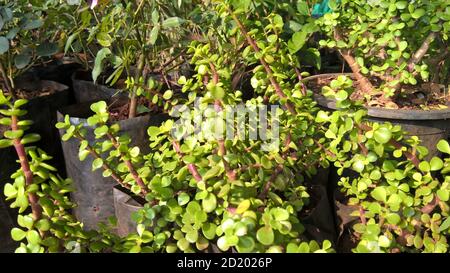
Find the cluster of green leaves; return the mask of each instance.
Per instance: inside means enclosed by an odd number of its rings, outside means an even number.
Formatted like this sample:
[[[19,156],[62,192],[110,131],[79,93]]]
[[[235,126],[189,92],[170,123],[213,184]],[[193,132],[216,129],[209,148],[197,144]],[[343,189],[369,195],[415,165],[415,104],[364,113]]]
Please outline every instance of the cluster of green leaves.
[[[329,158],[338,169],[338,174],[342,175],[345,168],[354,171],[357,175],[340,178],[340,189],[350,198],[348,204],[357,208],[353,215],[360,219],[352,228],[360,242],[354,252],[447,252],[448,244],[444,232],[448,232],[448,215],[450,210],[449,203],[449,157],[444,161],[438,157],[434,157],[429,161],[422,159],[428,154],[428,150],[420,145],[420,140],[414,136],[407,139],[400,126],[387,123],[372,123],[365,120],[366,110],[348,99],[353,91],[352,82],[349,78],[341,76],[324,89],[324,95],[335,98],[340,110],[332,113],[321,111],[317,114],[316,121],[323,124],[329,129],[324,132],[327,140],[323,145],[330,153]],[[437,146],[441,152],[448,154],[450,145],[442,139]]]
[[[92,163],[92,172],[103,167],[103,176],[108,177],[112,176],[121,184],[131,189],[135,194],[139,194],[143,189],[143,185],[136,184],[136,177],[130,172],[135,171],[136,166],[142,165],[143,160],[139,147],[129,147],[131,140],[127,135],[119,135],[120,127],[117,123],[112,125],[108,124],[109,114],[106,102],[101,101],[91,105],[91,109],[95,114],[87,119],[87,125],[92,129],[96,140],[89,142],[88,130],[83,123],[72,125],[70,118],[67,114],[64,121],[56,124],[57,129],[64,129],[66,133],[62,136],[62,140],[66,141],[73,137],[80,139],[79,158],[82,162],[90,155],[95,157]],[[139,169],[137,175],[142,176],[143,169]]]
[[[195,6],[194,1],[154,1],[144,0],[142,1],[111,1],[97,6],[90,10],[86,9],[86,2],[80,5],[81,16],[77,20],[77,28],[73,29],[71,34],[66,43],[66,51],[70,49],[81,51],[89,55],[93,54],[95,58],[92,75],[95,82],[99,75],[105,71],[104,62],[108,61],[109,67],[114,69],[106,81],[112,85],[124,74],[135,77],[136,81],[143,76],[143,69],[145,65],[148,71],[160,69],[165,69],[169,67],[158,67],[165,59],[170,59],[180,48],[185,42],[188,33],[186,29],[195,30],[195,27],[187,27],[193,25],[188,16],[189,11],[193,10]]]
[[[21,161],[26,161],[26,167],[22,166],[11,176],[12,182],[5,184],[4,191],[7,200],[11,200],[11,208],[18,208],[18,226],[11,230],[12,239],[21,243],[15,251],[19,253],[66,252],[107,252],[113,250],[119,252],[128,251],[141,240],[142,234],[125,238],[120,238],[112,232],[115,223],[101,225],[98,232],[94,230],[86,231],[82,229],[83,225],[75,219],[71,211],[76,205],[69,200],[69,193],[73,190],[71,179],[64,179],[57,173],[57,169],[47,163],[52,157],[39,148],[33,146],[25,147],[25,145],[38,141],[41,137],[36,134],[24,134],[33,121],[18,119],[27,113],[19,107],[26,105],[26,100],[21,99],[11,102],[11,96],[6,97],[0,91],[0,114],[4,117],[0,119],[1,126],[9,126],[14,129],[4,131],[4,138],[0,138],[0,148],[13,146],[20,150],[19,146],[23,147],[24,155],[18,152],[18,156]],[[100,115],[102,108],[100,103],[93,107]],[[97,117],[93,122],[101,123],[102,117]],[[80,157],[86,156],[81,149]],[[129,154],[137,153],[132,148]],[[102,134],[99,129],[96,133],[97,136]],[[94,162],[93,167],[97,167],[98,162]]]
[[[52,36],[53,32],[52,27],[52,21],[48,19],[54,6],[44,3],[44,1],[33,1],[32,5],[29,1],[3,1],[0,4],[0,62],[2,71],[2,77],[7,83],[8,92],[14,92],[15,83],[14,79],[44,57],[51,56],[58,52],[58,44],[51,40],[58,38],[57,35]]]
[[[321,249],[315,241],[310,242],[303,234],[304,228],[300,220],[300,213],[305,205],[309,204],[309,196],[303,184],[303,176],[297,174],[307,168],[310,173],[315,171],[303,166],[304,162],[296,161],[291,149],[295,149],[294,143],[283,149],[275,148],[269,152],[262,150],[262,140],[230,139],[217,139],[205,138],[199,133],[189,134],[189,130],[194,128],[168,120],[159,127],[148,128],[152,152],[143,156],[145,162],[136,171],[145,182],[149,190],[145,197],[148,202],[144,209],[133,215],[133,219],[138,222],[138,234],[130,234],[128,238],[139,236],[146,237],[130,251],[164,251],[171,252],[180,251],[187,252],[211,250],[216,247],[221,251],[227,251],[232,248],[240,252],[327,252],[332,251],[330,243],[326,241]],[[189,50],[193,55],[192,60],[196,73],[188,79],[184,76],[179,82],[183,85],[182,92],[187,93],[187,99],[183,103],[192,119],[200,114],[190,107],[198,100],[203,110],[212,105],[221,105],[223,109],[211,108],[204,123],[204,129],[224,123],[225,105],[237,105],[242,103],[242,91],[232,90],[232,72],[235,52],[225,50],[229,47],[211,43],[193,42]],[[92,105],[92,110],[97,114],[88,119],[88,124],[96,126],[96,136],[101,138],[107,130],[105,124],[108,117],[104,101]],[[67,139],[82,130],[71,124],[68,116],[65,124],[57,127],[66,129]],[[247,101],[246,106],[254,106],[262,103],[263,98],[258,96]],[[310,114],[296,118],[307,127],[307,118],[314,119]],[[271,100],[276,101],[272,88],[258,92],[271,96]],[[289,124],[290,115],[284,115],[283,125]],[[295,125],[283,129],[285,133],[291,130]],[[99,153],[103,153],[99,146],[93,146]],[[248,53],[250,61],[255,62],[255,58]],[[115,166],[111,166],[114,170],[121,171]],[[134,181],[123,179],[128,184]],[[92,120],[102,120],[100,124]]]
[[[446,49],[445,45],[450,31],[449,2],[444,0],[438,1],[425,0],[421,1],[384,0],[370,1],[351,1],[347,0],[339,1],[334,0],[329,2],[333,12],[326,14],[316,22],[322,32],[326,34],[326,39],[319,42],[321,46],[336,49],[343,53],[351,56],[351,66],[354,72],[361,73],[366,78],[377,77],[382,81],[381,85],[374,88],[373,93],[366,94],[369,101],[381,93],[386,98],[399,95],[401,84],[417,84],[419,77],[426,82],[430,77],[427,63],[434,56]]]
[[[45,152],[35,147],[30,147],[22,150],[27,154],[21,154],[18,150],[18,156],[21,161],[27,160],[27,167],[23,166],[10,177],[14,182],[5,184],[4,193],[8,200],[12,200],[11,207],[18,208],[18,223],[21,228],[12,228],[11,233],[13,240],[22,242],[16,252],[42,252],[46,249],[54,253],[65,247],[65,243],[70,241],[73,235],[81,232],[81,225],[74,220],[69,211],[73,206],[66,194],[71,191],[71,179],[63,179],[56,173],[57,169],[45,162],[51,159]],[[19,108],[28,102],[22,99],[11,102],[11,96],[5,97],[1,90],[0,99],[1,113],[3,117],[0,121],[0,125],[11,127],[11,130],[6,130],[3,134],[5,138],[0,140],[0,149],[12,146],[19,150],[25,145],[39,140],[41,136],[34,134],[24,134],[33,121],[28,120],[19,120],[20,116],[26,115],[26,111]],[[40,213],[27,213],[30,206],[38,206]],[[26,159],[19,157],[27,157]]]

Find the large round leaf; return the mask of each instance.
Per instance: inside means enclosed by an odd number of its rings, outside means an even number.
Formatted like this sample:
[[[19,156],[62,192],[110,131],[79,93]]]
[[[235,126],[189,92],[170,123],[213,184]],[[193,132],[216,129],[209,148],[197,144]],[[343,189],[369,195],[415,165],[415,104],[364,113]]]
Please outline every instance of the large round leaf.
[[[0,54],[2,54],[8,51],[9,49],[9,43],[8,39],[3,36],[0,36]]]
[[[257,240],[264,245],[271,245],[274,241],[274,233],[271,227],[267,226],[260,228],[257,232]]]

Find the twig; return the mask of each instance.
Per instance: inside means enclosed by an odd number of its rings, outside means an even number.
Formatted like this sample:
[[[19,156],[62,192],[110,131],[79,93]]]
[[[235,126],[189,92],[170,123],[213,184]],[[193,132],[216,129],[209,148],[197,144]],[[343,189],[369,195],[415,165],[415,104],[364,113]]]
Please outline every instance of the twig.
[[[278,82],[275,80],[272,69],[270,67],[263,57],[262,57],[260,58],[259,59],[260,63],[262,64],[268,76],[269,80],[274,88],[276,93],[279,97],[283,99],[287,99],[287,97],[282,90],[282,89]],[[230,10],[231,15],[233,19],[236,23],[244,36],[248,42],[255,52],[260,53],[260,49],[256,43],[250,36],[246,30],[244,25],[242,23],[232,11]],[[294,115],[296,114],[296,110],[290,102],[286,102],[285,105],[288,110]]]
[[[202,178],[197,169],[195,165],[191,163],[190,162],[187,166],[189,171],[193,177],[197,182],[201,182],[202,180]],[[183,157],[183,153],[181,151],[179,143],[174,140],[172,143],[173,146],[175,150],[178,155],[181,159]]]
[[[2,62],[0,60],[0,71],[1,75],[4,80],[6,87],[8,91],[12,96],[15,100],[17,98],[15,92],[12,90],[10,82],[10,78],[7,75]]]
[[[31,186],[33,183],[33,174],[30,168],[29,162],[26,153],[24,145],[21,142],[20,138],[13,139],[13,144],[19,159],[20,165],[25,177],[25,182],[27,186]],[[34,221],[41,219],[42,215],[42,209],[39,203],[39,197],[34,193],[28,193],[28,199],[32,210],[32,214]],[[11,131],[15,132],[19,130],[18,123],[18,116],[11,116]]]
[[[140,176],[138,174],[135,169],[130,160],[125,159],[125,154],[122,152],[120,152],[122,160],[123,160],[134,179],[141,189],[141,191],[144,195],[148,195],[148,191],[147,187]],[[120,146],[116,139],[109,133],[107,133],[107,136],[111,141],[113,145],[116,149],[120,151]]]
[[[269,191],[272,184],[278,176],[283,170],[283,165],[278,165],[273,172],[271,176],[265,185],[264,184],[263,190],[259,196],[258,198],[262,200],[264,200],[266,197]]]
[[[416,52],[409,61],[407,66],[409,71],[411,72],[414,70],[414,66],[423,59],[424,56],[427,52],[428,51],[431,44],[436,37],[436,33],[435,32],[431,32],[426,38],[419,49]]]

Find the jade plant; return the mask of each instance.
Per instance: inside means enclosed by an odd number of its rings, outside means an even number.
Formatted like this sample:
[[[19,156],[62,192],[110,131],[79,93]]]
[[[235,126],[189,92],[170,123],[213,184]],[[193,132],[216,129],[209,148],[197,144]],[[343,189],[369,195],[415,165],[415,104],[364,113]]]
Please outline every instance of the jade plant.
[[[178,124],[169,119],[159,127],[149,127],[148,131],[153,152],[143,156],[145,164],[136,164],[134,170],[145,186],[133,185],[138,179],[125,179],[133,176],[133,171],[125,166],[124,161],[115,166],[112,159],[119,156],[115,147],[109,154],[106,159],[95,160],[92,167],[111,166],[113,172],[106,170],[106,175],[111,175],[120,170],[120,177],[124,177],[121,184],[131,189],[134,193],[145,197],[148,202],[141,211],[132,216],[137,222],[137,234],[149,239],[129,251],[161,251],[172,252],[179,251],[188,252],[209,250],[214,245],[223,252],[233,248],[240,252],[301,252],[330,251],[331,243],[325,241],[322,249],[317,243],[300,238],[303,228],[298,218],[298,213],[308,201],[308,195],[304,187],[296,180],[292,169],[288,167],[289,163],[276,152],[268,155],[259,149],[261,145],[260,140],[250,144],[242,140],[208,139],[199,135],[193,135],[183,138],[186,132],[184,123]],[[191,91],[189,96],[192,100],[184,105],[192,104],[197,93],[201,102],[200,108],[211,105],[211,116],[204,121],[205,126],[212,126],[224,121],[221,115],[227,104],[241,102],[239,96],[229,90],[231,85],[230,68],[222,65],[223,57],[211,57],[201,50],[205,45],[199,44],[193,59],[197,68],[197,75],[186,81],[186,92]],[[104,102],[93,104],[92,109],[98,113],[89,119],[88,123],[100,125],[94,131],[98,139],[103,137],[115,126],[103,127],[108,117]],[[67,138],[73,136],[78,137],[83,128],[74,128],[67,116],[66,123],[57,126],[67,129]],[[80,156],[90,153],[91,149],[81,137]],[[125,153],[134,154],[134,158],[139,157],[139,152],[122,146]],[[193,109],[188,115],[199,115]],[[107,139],[105,146],[113,146]],[[276,161],[278,166],[273,166],[272,160]],[[271,173],[273,168],[277,170],[276,174]],[[98,144],[98,153],[102,152]],[[273,186],[278,190],[270,190]],[[208,62],[208,68],[203,67]],[[137,236],[132,233],[129,237]]]
[[[14,240],[22,242],[16,252],[42,252],[46,249],[52,252],[57,252],[66,247],[65,243],[69,243],[73,235],[81,230],[79,225],[67,211],[74,206],[69,200],[67,194],[71,189],[71,180],[61,178],[54,167],[45,162],[52,158],[37,147],[26,147],[26,145],[40,140],[39,135],[24,133],[33,121],[19,119],[27,112],[20,107],[26,104],[26,100],[21,99],[11,102],[11,96],[5,97],[3,92],[0,92],[0,104],[2,108],[0,112],[3,116],[0,120],[1,125],[10,127],[3,134],[4,138],[0,139],[0,148],[13,146],[16,152],[20,163],[20,169],[10,176],[13,182],[5,185],[4,192],[8,200],[12,200],[11,207],[18,208],[18,223],[20,227],[11,229],[11,235]]]
[[[0,148],[14,147],[21,167],[11,175],[12,182],[5,184],[4,191],[7,201],[11,201],[11,207],[18,209],[17,226],[10,231],[12,239],[21,243],[15,251],[18,253],[69,252],[109,252],[113,251],[120,252],[129,251],[131,243],[135,245],[145,239],[138,235],[123,239],[113,233],[114,223],[102,224],[98,231],[84,231],[82,223],[78,222],[71,213],[71,209],[76,206],[69,199],[68,195],[72,190],[72,181],[61,177],[58,173],[56,168],[47,163],[52,157],[37,147],[28,145],[40,140],[39,134],[26,134],[25,130],[33,123],[29,120],[21,120],[22,116],[26,114],[26,110],[20,108],[28,102],[22,98],[13,102],[10,96],[6,96],[0,91],[0,115],[1,113],[0,124],[10,128],[2,133],[4,137],[0,138]]]
[[[181,78],[182,91],[189,94],[182,102],[185,109],[182,120],[193,120],[200,115],[206,115],[199,133],[194,126],[169,119],[160,126],[148,128],[151,152],[141,157],[138,150],[127,149],[126,145],[115,147],[108,134],[118,133],[116,125],[107,125],[108,115],[104,101],[94,104],[91,109],[97,114],[87,120],[90,125],[95,125],[94,132],[98,139],[106,140],[104,150],[101,144],[89,145],[82,136],[84,128],[72,125],[69,117],[57,127],[67,129],[64,140],[74,136],[80,139],[80,156],[91,154],[96,158],[93,168],[103,167],[106,175],[117,174],[122,180],[122,185],[131,189],[136,194],[146,198],[147,203],[141,211],[132,216],[137,223],[137,234],[146,236],[149,241],[134,247],[133,251],[193,252],[218,249],[222,251],[236,250],[240,252],[309,252],[332,251],[330,242],[324,241],[321,249],[316,241],[311,241],[303,234],[304,230],[300,217],[302,210],[310,203],[307,188],[302,184],[304,177],[296,174],[303,172],[313,173],[319,163],[327,164],[325,160],[312,153],[313,148],[319,149],[314,142],[312,129],[307,132],[308,120],[314,120],[314,116],[300,111],[309,104],[313,106],[312,99],[306,97],[304,102],[300,99],[305,91],[302,84],[292,85],[286,81],[278,84],[278,80],[288,78],[281,69],[283,65],[288,66],[293,60],[283,63],[273,62],[273,69],[264,62],[254,73],[266,68],[270,74],[267,79],[260,74],[254,78],[262,83],[256,92],[268,98],[270,102],[280,102],[276,92],[281,95],[283,91],[296,94],[298,105],[288,103],[285,94],[281,101],[287,109],[273,112],[268,120],[280,119],[282,148],[270,145],[268,150],[263,150],[263,141],[242,139],[235,136],[230,140],[224,137],[208,138],[205,132],[224,129],[224,114],[229,106],[236,106],[242,103],[241,92],[232,89],[232,74],[229,57],[234,55],[217,44],[195,42],[191,48],[196,74],[190,78]],[[257,59],[259,48],[253,47],[239,18],[228,17],[235,22],[241,43],[248,46],[249,63],[264,60],[264,55]],[[281,31],[278,17],[271,15],[263,22],[269,24],[268,31]],[[258,95],[244,103],[248,107],[255,107],[268,99]],[[309,140],[304,151],[297,155],[295,151],[302,149],[296,143],[302,136]],[[134,179],[133,172],[124,161],[128,159],[140,158],[134,162],[130,162],[139,179]],[[270,46],[274,48],[279,40],[275,33]],[[306,127],[304,131],[292,130],[297,124]],[[170,107],[168,113],[181,112],[180,108]],[[123,136],[114,135],[118,140],[127,138]],[[140,178],[145,186],[136,185]],[[283,47],[283,53],[288,54],[287,47]],[[198,109],[192,107],[199,102]],[[294,79],[301,74],[298,70]],[[249,126],[248,130],[259,129]],[[275,50],[267,46],[267,51]],[[266,83],[266,90],[261,86]]]
[[[400,126],[387,123],[371,123],[366,120],[366,112],[361,103],[356,104],[349,98],[354,90],[352,81],[343,75],[331,82],[330,86],[324,87],[324,95],[335,98],[341,110],[331,113],[321,111],[317,113],[316,121],[326,125],[325,137],[330,140],[324,143],[324,149],[328,150],[329,158],[333,162],[340,176],[346,169],[354,171],[357,175],[340,178],[339,187],[349,198],[348,204],[354,208],[353,215],[359,220],[351,226],[358,241],[355,252],[447,252],[448,246],[445,233],[448,229],[449,199],[448,175],[449,171],[449,159],[434,157],[429,161],[423,159],[429,153],[425,147],[420,146],[420,140],[415,136],[407,138]],[[450,152],[448,143],[442,139],[437,146],[440,151],[446,154]]]
[[[45,14],[51,14],[52,7],[45,7],[42,2],[41,5],[27,5],[28,1],[1,1],[0,6],[0,75],[2,79],[3,89],[11,95],[17,98],[17,85],[15,79],[36,64],[42,61],[46,57],[52,56],[57,53],[59,49],[57,40],[59,36],[46,28],[52,25],[53,20],[48,18],[55,18]]]
[[[390,108],[398,108],[404,105],[412,105],[411,100],[405,102],[401,99],[409,94],[413,85],[431,80],[436,80],[439,73],[438,69],[432,70],[435,74],[430,76],[430,66],[436,66],[445,60],[448,53],[448,36],[450,29],[449,13],[450,7],[448,1],[383,1],[345,1],[330,1],[329,6],[333,9],[315,22],[326,36],[319,44],[324,47],[336,49],[351,69],[359,88],[358,96],[365,99],[369,106],[381,105]],[[436,94],[432,92],[424,99],[419,100],[419,104],[446,104],[441,98],[440,91]]]
[[[102,168],[104,176],[112,176],[119,184],[145,199],[142,209],[130,216],[136,223],[136,231],[121,239],[106,232],[106,242],[96,242],[95,251],[160,252],[216,252],[220,251],[255,252],[333,252],[332,243],[326,240],[320,244],[307,236],[302,216],[312,203],[310,189],[304,177],[316,174],[318,168],[334,164],[340,176],[347,169],[357,172],[355,176],[342,176],[339,188],[349,199],[348,205],[355,208],[356,223],[351,227],[358,242],[354,252],[447,252],[448,216],[448,159],[432,158],[429,162],[424,160],[427,151],[416,137],[406,138],[400,127],[387,123],[382,124],[368,122],[363,104],[349,99],[354,91],[352,80],[341,76],[324,89],[325,95],[336,99],[339,110],[331,113],[319,109],[302,82],[301,61],[283,37],[286,23],[278,13],[253,13],[250,5],[229,1],[213,2],[209,10],[216,19],[221,18],[221,26],[215,25],[222,38],[193,42],[188,50],[195,72],[192,76],[179,78],[183,94],[176,95],[170,90],[152,96],[163,110],[176,118],[148,128],[151,152],[144,154],[136,147],[130,147],[130,137],[120,134],[119,126],[111,122],[106,102],[98,102],[91,105],[94,115],[87,120],[89,128],[82,124],[74,125],[68,115],[57,127],[66,130],[63,141],[73,137],[80,141],[80,160],[93,156],[93,170]],[[273,145],[267,145],[260,139],[241,138],[238,134],[224,136],[227,123],[226,113],[236,107],[242,106],[252,109],[271,105],[275,110],[266,117],[272,136],[276,137],[275,126],[279,127],[277,142]],[[237,90],[233,70],[242,63],[252,67],[251,82],[254,92],[250,98],[243,99],[243,90]],[[128,84],[145,92],[155,92],[143,82],[130,80]],[[440,141],[438,147],[441,152],[449,153],[448,142]],[[244,130],[250,132],[259,130],[263,125],[244,125]],[[96,140],[88,141],[87,135],[92,129]],[[232,117],[233,124],[240,121]]]

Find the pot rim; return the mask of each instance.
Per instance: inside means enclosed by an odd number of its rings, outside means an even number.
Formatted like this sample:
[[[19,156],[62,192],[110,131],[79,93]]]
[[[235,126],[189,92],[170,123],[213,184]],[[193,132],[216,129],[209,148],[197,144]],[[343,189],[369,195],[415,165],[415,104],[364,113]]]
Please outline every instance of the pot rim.
[[[117,199],[117,201],[121,201],[122,205],[132,208],[138,209],[142,209],[144,207],[145,203],[145,201],[133,195],[132,194],[131,192],[122,186],[120,185],[115,185],[113,188],[113,195],[116,195],[117,190],[118,191],[123,194],[124,194],[125,197],[129,197],[130,198],[126,201],[122,202],[122,199]],[[131,199],[140,204],[139,206],[131,204],[130,205],[127,201],[130,199]],[[116,198],[113,199],[116,200]]]
[[[368,114],[370,117],[391,119],[408,120],[445,120],[450,119],[450,108],[438,110],[412,110],[394,109],[390,109],[378,107],[364,107],[368,110]],[[315,94],[314,92],[313,96],[317,103],[321,106],[335,110],[339,109],[336,106],[336,101],[333,99],[327,98],[320,94]],[[353,73],[330,73],[326,74],[320,74],[304,78],[303,80],[304,82],[315,79],[334,76],[336,77],[341,75],[348,76],[354,78]]]

